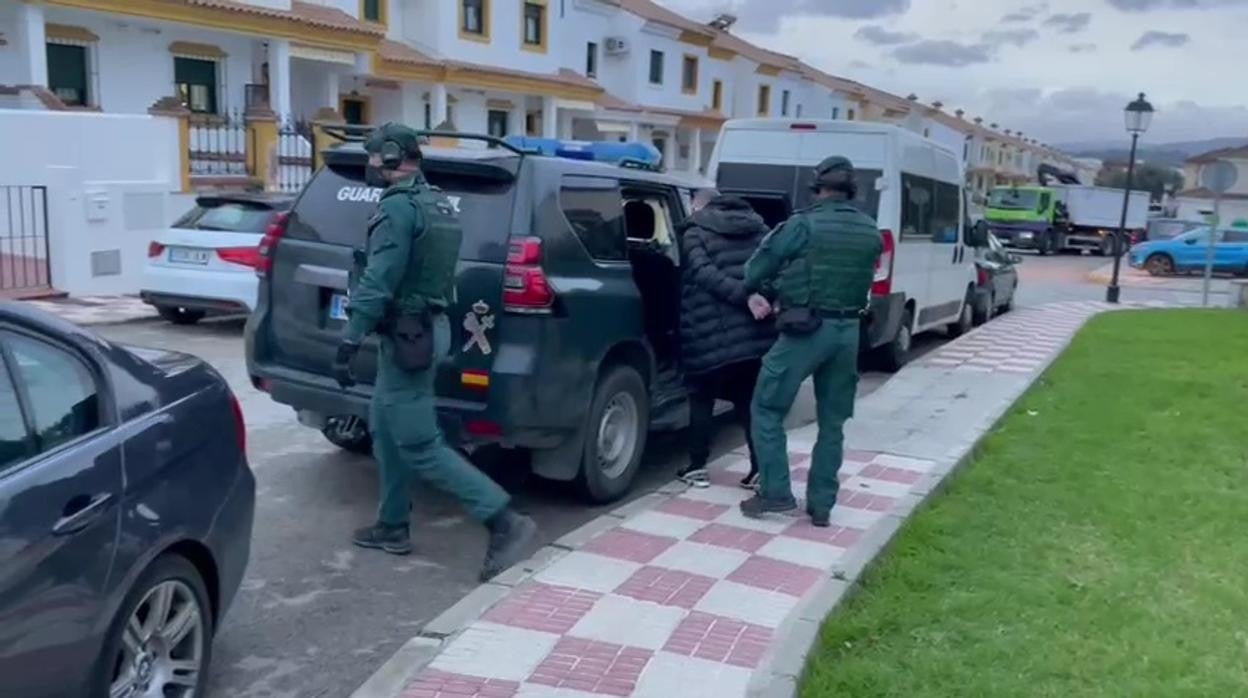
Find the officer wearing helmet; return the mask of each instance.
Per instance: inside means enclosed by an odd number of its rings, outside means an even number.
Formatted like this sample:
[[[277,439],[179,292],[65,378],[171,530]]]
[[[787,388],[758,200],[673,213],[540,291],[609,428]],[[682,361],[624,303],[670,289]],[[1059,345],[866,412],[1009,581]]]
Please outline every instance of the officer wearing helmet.
[[[797,212],[765,238],[747,264],[745,278],[750,307],[758,319],[774,313],[780,337],[764,358],[751,406],[753,442],[760,471],[758,494],[740,505],[744,515],[757,518],[767,513],[784,513],[797,507],[791,488],[784,421],[805,378],[814,377],[818,430],[807,486],[807,512],[815,526],[826,526],[838,492],[838,474],[843,458],[843,424],[852,415],[858,378],[857,365],[861,322],[866,313],[876,263],[884,247],[876,222],[850,204],[857,192],[852,162],[842,156],[827,157],[815,169],[812,189],[816,203]]]
[[[451,329],[445,312],[455,298],[455,272],[462,233],[455,208],[441,192],[428,184],[422,173],[418,132],[392,122],[377,129],[364,145],[369,158],[366,176],[370,185],[385,187],[375,214],[368,222],[367,254],[357,252],[357,268],[351,277],[347,327],[334,359],[334,375],[344,390],[355,384],[350,366],[367,334],[378,334],[380,353],[370,412],[374,454],[380,469],[380,499],[377,522],[354,532],[353,544],[400,555],[410,553],[410,484],[413,475],[457,497],[473,517],[486,525],[490,532],[487,554],[480,576],[484,582],[518,561],[537,531],[534,521],[513,511],[505,491],[445,443],[436,419],[434,385],[436,363],[450,351]]]

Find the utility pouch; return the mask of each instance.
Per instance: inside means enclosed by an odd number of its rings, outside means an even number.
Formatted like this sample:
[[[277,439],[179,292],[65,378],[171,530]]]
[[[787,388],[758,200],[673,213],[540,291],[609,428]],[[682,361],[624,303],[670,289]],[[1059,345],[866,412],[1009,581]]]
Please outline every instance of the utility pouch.
[[[400,314],[395,317],[391,334],[395,350],[395,364],[399,369],[409,372],[425,371],[432,367],[434,362],[434,341],[431,316],[427,313],[421,313],[417,315]]]
[[[820,328],[823,320],[811,309],[807,307],[784,308],[776,317],[776,327],[779,332],[790,335],[801,336],[812,334]]]

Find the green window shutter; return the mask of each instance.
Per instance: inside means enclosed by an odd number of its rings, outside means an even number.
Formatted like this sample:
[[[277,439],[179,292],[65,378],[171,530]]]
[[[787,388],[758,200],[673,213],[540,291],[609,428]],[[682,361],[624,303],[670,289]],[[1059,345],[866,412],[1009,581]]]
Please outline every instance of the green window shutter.
[[[75,45],[50,43],[46,46],[49,89],[69,106],[84,106],[88,105],[86,47]]]
[[[217,78],[216,73],[218,68],[215,61],[179,57],[175,57],[175,82],[181,84],[194,84],[211,86],[215,89]]]

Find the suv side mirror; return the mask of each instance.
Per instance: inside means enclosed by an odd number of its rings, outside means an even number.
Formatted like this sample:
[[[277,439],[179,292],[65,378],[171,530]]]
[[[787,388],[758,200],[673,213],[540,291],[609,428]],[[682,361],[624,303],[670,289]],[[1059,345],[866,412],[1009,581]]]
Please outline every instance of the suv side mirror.
[[[989,226],[982,218],[969,228],[966,242],[969,246],[977,248],[983,248],[988,247]]]

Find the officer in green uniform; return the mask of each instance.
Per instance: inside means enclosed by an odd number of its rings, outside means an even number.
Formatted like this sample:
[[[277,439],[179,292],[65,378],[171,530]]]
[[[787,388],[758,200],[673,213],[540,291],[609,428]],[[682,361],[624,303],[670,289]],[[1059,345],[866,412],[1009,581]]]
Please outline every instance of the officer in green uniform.
[[[451,344],[450,325],[445,312],[455,296],[455,274],[462,233],[456,210],[441,192],[427,183],[422,174],[418,132],[401,125],[388,123],[376,130],[364,146],[369,156],[367,176],[372,186],[385,186],[376,214],[369,220],[367,255],[363,269],[353,274],[346,329],[334,361],[334,375],[344,389],[354,385],[350,365],[367,334],[379,335],[380,355],[370,410],[370,424],[380,475],[380,500],[377,523],[354,532],[353,543],[399,555],[410,553],[410,482],[413,475],[459,498],[472,516],[487,525],[490,535],[481,580],[490,578],[518,561],[537,531],[533,521],[509,508],[509,494],[445,443],[436,419],[434,382],[437,360],[447,355]]]
[[[857,365],[861,319],[865,315],[876,263],[884,247],[876,222],[849,203],[857,194],[852,162],[843,157],[828,157],[816,167],[813,187],[817,203],[796,213],[766,237],[747,264],[745,283],[756,318],[774,312],[781,336],[765,356],[752,401],[753,439],[760,471],[759,493],[740,504],[743,514],[752,517],[789,511],[797,507],[791,488],[784,421],[804,380],[812,375],[817,406],[818,438],[813,452],[807,488],[807,512],[816,526],[826,526],[838,492],[838,474],[843,458],[843,424],[852,415],[858,378]]]

